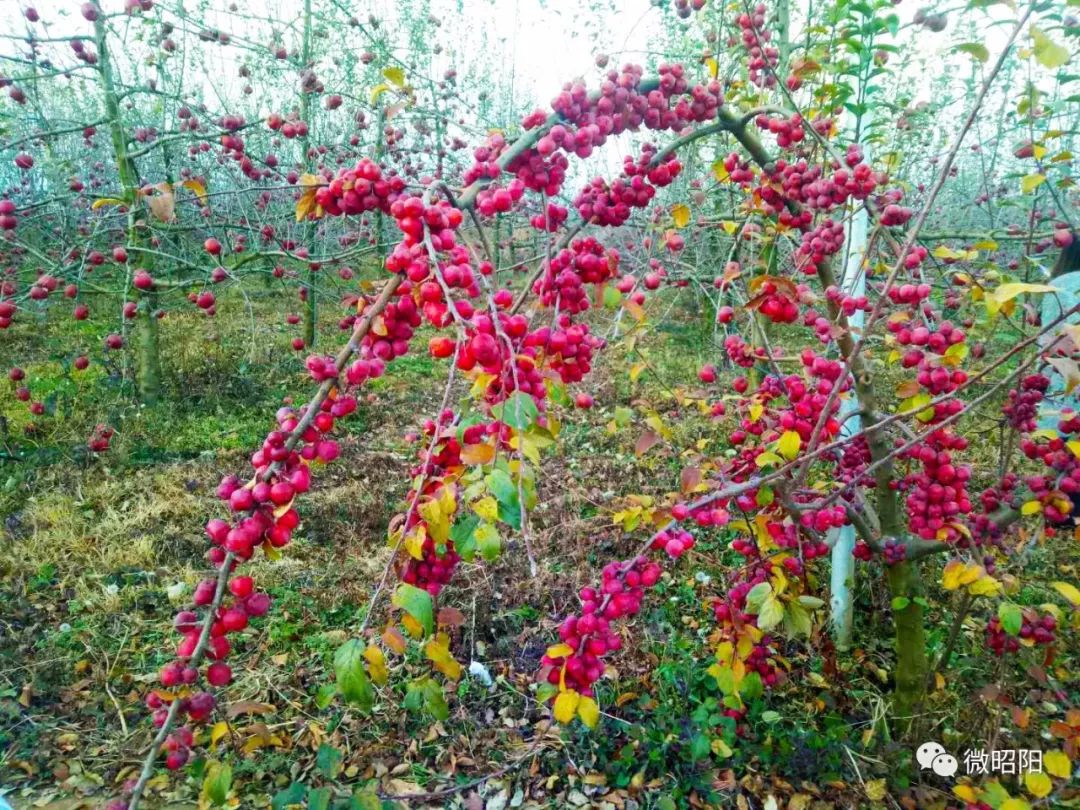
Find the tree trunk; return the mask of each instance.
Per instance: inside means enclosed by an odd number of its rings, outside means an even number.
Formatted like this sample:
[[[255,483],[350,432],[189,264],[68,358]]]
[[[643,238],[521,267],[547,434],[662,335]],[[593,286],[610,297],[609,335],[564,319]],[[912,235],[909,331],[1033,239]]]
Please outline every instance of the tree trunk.
[[[314,348],[317,332],[317,299],[315,281],[315,271],[308,267],[304,283],[304,311],[303,315],[304,341],[308,348]],[[301,137],[301,146],[303,150],[303,162],[306,172],[311,172],[312,162],[309,154],[310,142],[310,131],[313,126],[311,96],[301,83],[300,94],[301,116],[308,126],[308,134]],[[303,71],[311,68],[312,52],[311,42],[312,28],[312,7],[311,0],[305,0],[303,21],[301,58]],[[304,243],[310,245],[314,236],[315,228],[313,223],[308,223],[305,228]]]
[[[897,661],[895,671],[895,687],[892,715],[900,729],[905,731],[910,729],[925,700],[929,668],[925,640],[923,607],[917,599],[920,595],[920,575],[918,562],[905,561],[888,568],[888,580],[893,603],[893,613]]]
[[[146,291],[141,294],[135,334],[137,343],[137,381],[140,399],[144,404],[153,405],[160,401],[161,389],[161,375],[159,341],[159,323],[156,315],[157,305],[157,293],[153,291]]]
[[[127,140],[114,81],[104,22],[100,18],[95,21],[95,39],[98,52],[98,62],[112,144],[124,201],[128,208],[128,249],[131,260],[143,260],[142,248],[146,240],[138,220],[146,214],[138,191],[140,186],[137,169],[127,150]],[[139,397],[144,404],[155,404],[161,399],[161,371],[158,323],[154,313],[157,308],[156,293],[148,292],[142,295],[134,337],[137,366],[136,374]],[[151,263],[145,260],[144,267],[149,271]]]

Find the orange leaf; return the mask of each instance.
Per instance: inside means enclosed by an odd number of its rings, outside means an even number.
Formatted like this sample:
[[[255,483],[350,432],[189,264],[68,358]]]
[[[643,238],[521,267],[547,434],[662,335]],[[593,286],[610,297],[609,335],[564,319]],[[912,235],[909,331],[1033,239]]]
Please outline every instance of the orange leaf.
[[[771,275],[763,275],[752,278],[748,284],[748,290],[751,295],[755,295],[763,285],[770,282],[776,286],[778,290],[791,300],[798,300],[798,290],[795,284],[789,279],[784,277]]]
[[[229,718],[234,718],[240,715],[247,714],[252,714],[256,715],[274,712],[276,707],[270,704],[247,700],[235,702],[230,703],[227,709],[226,713]]]
[[[159,220],[166,222],[170,222],[175,220],[175,198],[170,187],[166,184],[162,184],[158,188],[162,192],[147,199],[147,204],[152,214]]]
[[[637,441],[635,445],[635,451],[636,455],[641,456],[654,446],[660,441],[660,437],[652,431],[645,431]]]
[[[321,214],[321,208],[315,203],[315,189],[310,189],[302,194],[296,205],[296,221],[300,222],[308,218],[318,219]]]
[[[467,465],[480,465],[489,463],[494,460],[496,453],[494,445],[487,442],[465,445],[459,454],[462,462]]]
[[[451,607],[444,607],[439,610],[437,617],[437,622],[439,626],[452,627],[459,627],[463,625],[465,621],[465,616],[461,610]]]
[[[400,631],[395,626],[387,626],[382,635],[383,643],[394,652],[400,655],[404,654],[406,649],[406,640]]]
[[[690,494],[698,485],[702,480],[701,471],[698,467],[688,466],[683,469],[681,475],[681,492],[684,494]]]

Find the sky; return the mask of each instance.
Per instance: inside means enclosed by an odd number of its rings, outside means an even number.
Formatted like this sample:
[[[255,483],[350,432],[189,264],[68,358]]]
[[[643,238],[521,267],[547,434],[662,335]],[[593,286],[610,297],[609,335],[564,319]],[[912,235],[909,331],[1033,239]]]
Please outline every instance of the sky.
[[[653,44],[662,16],[649,0],[426,0],[432,12],[442,21],[437,40],[457,50],[457,56],[485,55],[494,69],[512,77],[515,100],[529,99],[545,108],[564,82],[581,74],[595,81],[600,73],[594,62],[596,53],[610,53],[612,65],[641,60]],[[1013,12],[1004,4],[950,16],[948,30],[939,34],[905,27],[900,37],[919,64],[916,70],[904,71],[916,101],[930,99],[933,79],[947,73],[955,80],[971,74],[971,57],[951,52],[953,43],[967,39],[985,44],[993,60],[1004,44]],[[86,34],[91,27],[79,14],[80,0],[0,0],[0,32],[23,32],[26,27],[21,11],[32,2],[52,35]],[[243,82],[237,76],[238,50],[207,45],[208,66],[201,93],[190,87],[193,95],[212,99],[217,92],[235,98]],[[240,9],[258,17],[298,22],[303,0],[235,0]],[[186,0],[187,8],[207,6],[206,22],[241,36],[252,27],[228,12],[229,0]],[[384,20],[394,20],[401,0],[337,0],[364,20],[371,13]],[[342,49],[364,50],[366,43],[354,30],[339,32]],[[908,22],[920,6],[905,0],[895,8],[903,23]],[[98,0],[105,11],[120,11],[124,0]],[[619,168],[621,149],[606,152],[611,168]],[[298,26],[284,35],[287,46],[295,46],[299,41]],[[12,43],[0,41],[0,54],[12,52]],[[436,63],[451,64],[451,53],[436,57]],[[415,0],[410,7],[423,7],[424,0]],[[0,71],[11,69],[0,60]],[[336,1],[317,0],[318,5]]]

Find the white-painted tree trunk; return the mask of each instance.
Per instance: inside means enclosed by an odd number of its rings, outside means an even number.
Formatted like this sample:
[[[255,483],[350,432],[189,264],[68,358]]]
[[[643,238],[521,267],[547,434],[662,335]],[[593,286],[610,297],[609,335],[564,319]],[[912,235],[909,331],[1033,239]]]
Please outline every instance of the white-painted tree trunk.
[[[837,649],[844,650],[850,646],[853,620],[853,590],[855,570],[853,552],[856,540],[854,526],[848,525],[831,531],[831,563],[830,602],[833,633]],[[861,206],[852,218],[847,235],[846,261],[842,283],[844,292],[853,297],[864,296],[866,275],[862,266],[868,238],[868,212]],[[841,402],[840,417],[843,421],[841,435],[845,437],[857,434],[862,428],[855,398],[847,398]],[[865,321],[865,314],[860,309],[848,319],[852,328],[861,330]]]

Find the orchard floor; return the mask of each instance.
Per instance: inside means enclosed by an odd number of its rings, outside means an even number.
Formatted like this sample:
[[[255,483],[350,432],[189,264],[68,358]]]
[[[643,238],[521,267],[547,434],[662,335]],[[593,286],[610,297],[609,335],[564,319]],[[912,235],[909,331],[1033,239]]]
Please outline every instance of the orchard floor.
[[[706,536],[651,596],[645,611],[629,627],[600,696],[605,712],[598,732],[552,727],[548,710],[531,697],[539,660],[580,587],[594,580],[604,563],[626,556],[641,540],[612,525],[612,513],[628,495],[659,495],[677,489],[687,447],[721,451],[729,428],[680,407],[670,397],[673,386],[694,380],[712,330],[696,328],[691,313],[685,329],[650,336],[648,360],[619,348],[607,354],[588,387],[599,404],[590,411],[560,411],[563,427],[558,451],[546,453],[538,480],[542,503],[531,518],[540,576],[528,577],[524,549],[512,543],[495,563],[465,566],[438,606],[460,610],[451,649],[460,662],[480,661],[493,678],[492,687],[467,674],[447,695],[451,716],[435,723],[401,709],[404,684],[431,671],[417,655],[392,661],[391,680],[368,717],[318,695],[332,681],[332,654],[357,626],[389,558],[385,526],[405,492],[416,448],[402,439],[436,407],[444,371],[424,356],[397,362],[350,421],[341,459],[320,471],[303,507],[303,529],[278,562],[255,561],[251,572],[275,599],[270,613],[247,630],[232,659],[237,677],[218,710],[230,731],[210,746],[211,757],[232,763],[232,807],[287,807],[282,792],[295,782],[328,786],[340,797],[359,787],[376,791],[394,806],[485,808],[770,808],[945,807],[950,797],[943,785],[909,783],[902,777],[914,747],[890,740],[882,725],[891,653],[887,596],[878,577],[866,578],[859,592],[869,644],[846,656],[812,656],[795,645],[785,651],[797,676],[764,697],[751,738],[727,752],[714,738],[722,709],[710,681],[709,604],[728,538]],[[50,439],[22,446],[28,454],[0,468],[0,574],[0,784],[15,807],[98,808],[135,774],[151,735],[143,699],[174,642],[170,621],[203,574],[204,522],[219,510],[213,491],[222,474],[241,471],[285,393],[301,398],[308,389],[296,358],[280,359],[282,338],[267,314],[259,332],[280,348],[248,355],[248,336],[200,325],[199,339],[176,342],[166,403],[149,410],[123,404],[107,378],[82,386],[67,411],[59,407]],[[185,773],[154,778],[146,807],[196,807],[202,783],[198,762]],[[125,420],[109,454],[91,460],[55,447],[74,446],[104,409],[120,409]],[[983,722],[960,691],[935,693],[933,710],[954,725]],[[343,752],[332,781],[318,752],[327,744]],[[31,373],[49,374],[51,347],[44,346]],[[957,677],[978,666],[958,651]],[[13,406],[4,412],[14,436],[22,418]],[[644,421],[651,409],[669,434]],[[385,596],[376,608],[378,628],[387,609]],[[322,346],[337,345],[329,327]],[[659,433],[642,452],[646,432]]]

